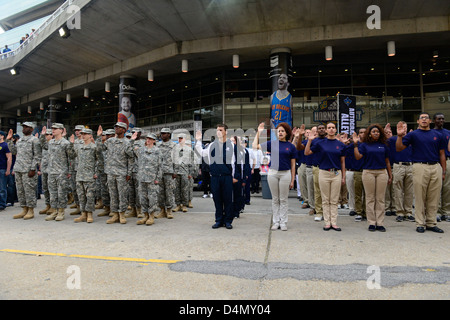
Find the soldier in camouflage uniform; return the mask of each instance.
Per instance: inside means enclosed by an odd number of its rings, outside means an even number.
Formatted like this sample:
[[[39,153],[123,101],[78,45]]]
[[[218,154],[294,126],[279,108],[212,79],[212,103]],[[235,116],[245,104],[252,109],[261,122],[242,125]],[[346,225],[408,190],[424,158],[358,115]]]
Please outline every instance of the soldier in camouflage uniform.
[[[32,135],[35,125],[30,122],[25,122],[23,125],[23,131],[24,136],[14,145],[11,141],[13,134],[12,130],[9,131],[7,138],[9,148],[12,154],[17,156],[14,167],[14,173],[16,181],[16,186],[18,199],[23,211],[19,214],[14,216],[14,219],[23,219],[28,220],[34,218],[34,208],[37,206],[36,191],[38,177],[36,171],[41,162],[42,154],[41,144],[39,143],[39,139]]]
[[[69,181],[69,191],[73,196],[74,204],[69,208],[75,208],[77,209],[69,214],[71,215],[77,215],[81,213],[80,207],[80,203],[77,192],[77,184],[76,180],[77,172],[77,164],[78,160],[76,156],[75,158],[71,160],[70,165],[69,174],[70,172],[71,177]],[[75,136],[74,149],[76,150],[80,146],[84,144],[81,136],[81,132],[85,127],[82,125],[77,125],[74,130]]]
[[[131,143],[131,140],[126,138],[125,134],[127,130],[127,124],[118,121],[115,126],[116,137],[110,138],[102,145],[102,149],[106,151],[106,160],[105,171],[107,175],[111,204],[112,218],[107,221],[107,224],[112,224],[118,222],[122,224],[126,224],[125,212],[128,205],[128,183],[131,178],[134,161],[134,155]],[[97,134],[101,137],[102,131],[100,126]]]
[[[44,193],[46,208],[40,211],[39,214],[49,214],[53,212],[50,205],[50,195],[48,187],[48,150],[44,149],[42,151],[42,160],[40,166],[40,173],[42,182],[42,186]],[[52,139],[52,131],[51,129],[47,129],[45,135],[46,140],[48,141]]]
[[[151,133],[147,135],[145,146],[138,142],[140,141],[135,141],[135,146],[134,151],[138,165],[137,177],[139,181],[139,190],[141,209],[142,207],[143,218],[136,223],[139,225],[154,225],[154,212],[158,207],[158,196],[160,189],[158,185],[162,177],[162,170],[161,165],[164,160],[159,148],[155,144],[157,136]],[[131,139],[134,140],[137,136],[136,132]]]
[[[173,219],[172,210],[175,204],[174,193],[174,180],[176,177],[174,170],[173,162],[174,156],[174,149],[176,145],[171,139],[171,131],[167,128],[163,128],[161,131],[161,137],[162,141],[157,144],[161,152],[164,156],[162,167],[163,176],[160,183],[159,204],[161,210],[155,218],[164,218]]]
[[[74,222],[85,222],[92,223],[93,219],[92,215],[95,208],[95,182],[98,177],[98,161],[100,157],[100,149],[93,140],[92,131],[91,129],[83,129],[81,132],[81,139],[84,143],[82,145],[78,144],[74,149],[77,157],[76,180],[77,193],[80,205],[81,217],[75,219]],[[71,142],[76,144],[76,139],[72,137]]]
[[[132,177],[129,182],[129,205],[131,208],[131,212],[125,216],[128,217],[137,217],[142,218],[139,191],[139,181],[137,176],[138,170],[138,164],[135,158],[135,160],[133,168]],[[133,149],[135,150],[145,145],[145,140],[141,139],[142,129],[138,128],[133,128],[132,131],[133,134],[131,139],[134,140]]]
[[[70,161],[75,157],[73,145],[68,140],[64,138],[66,131],[63,124],[56,123],[52,125],[53,139],[47,142],[45,138],[46,128],[43,128],[40,140],[41,140],[42,148],[48,150],[48,181],[50,196],[50,201],[51,207],[57,210],[48,216],[45,220],[48,221],[61,221],[65,219],[65,210],[67,207],[67,191],[70,180],[70,175],[69,171]]]
[[[109,129],[102,132],[101,137],[101,141],[100,138],[97,142],[97,145],[100,149],[100,158],[98,164],[99,179],[97,179],[100,185],[100,189],[101,199],[97,207],[96,208],[100,209],[104,207],[104,211],[98,214],[99,217],[105,216],[109,216],[111,214],[110,203],[110,198],[108,185],[107,180],[107,175],[105,171],[105,166],[107,158],[107,153],[102,146],[105,141],[115,136],[115,132],[114,129]]]
[[[187,212],[190,199],[190,194],[189,190],[191,187],[190,179],[191,181],[193,178],[194,164],[194,153],[191,147],[186,144],[186,134],[179,134],[178,137],[179,144],[174,147],[174,171],[177,176],[175,180],[175,202],[177,206],[173,211],[180,211]]]

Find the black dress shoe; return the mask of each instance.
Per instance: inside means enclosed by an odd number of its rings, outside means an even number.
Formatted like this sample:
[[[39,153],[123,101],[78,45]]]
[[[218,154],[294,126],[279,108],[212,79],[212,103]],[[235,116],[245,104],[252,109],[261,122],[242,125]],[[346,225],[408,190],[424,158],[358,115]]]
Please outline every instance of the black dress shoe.
[[[229,223],[228,223],[225,225],[226,229],[232,229],[233,228],[231,224]]]
[[[423,227],[418,227],[417,226],[416,231],[420,233],[424,233],[425,232],[425,228]]]
[[[382,232],[386,232],[386,230],[384,226],[378,226],[377,225],[376,230]]]
[[[341,231],[342,229],[336,226],[335,228],[335,226],[331,226],[332,229],[336,231]]]
[[[426,227],[426,230],[428,230],[438,233],[444,233],[444,231],[436,226],[432,227]]]
[[[328,227],[323,227],[324,232],[325,231],[327,231],[331,230],[331,226],[326,226]]]
[[[223,223],[217,223],[219,222],[215,223],[212,227],[213,229],[217,229],[218,228],[223,227]]]
[[[372,232],[376,231],[376,226],[374,225],[369,225],[368,230]]]

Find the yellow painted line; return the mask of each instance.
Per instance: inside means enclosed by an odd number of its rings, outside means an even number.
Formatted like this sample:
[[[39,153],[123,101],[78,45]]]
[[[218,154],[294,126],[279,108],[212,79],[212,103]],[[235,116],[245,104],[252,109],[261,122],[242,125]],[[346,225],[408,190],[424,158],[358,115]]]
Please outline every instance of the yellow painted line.
[[[127,262],[152,263],[169,264],[173,264],[179,262],[179,260],[172,260],[150,259],[133,258],[115,257],[101,256],[79,255],[75,255],[77,254],[70,255],[59,253],[53,253],[32,251],[4,249],[0,251],[1,252],[19,254],[31,255],[44,256],[56,256],[61,257],[76,258],[98,260],[116,261]]]

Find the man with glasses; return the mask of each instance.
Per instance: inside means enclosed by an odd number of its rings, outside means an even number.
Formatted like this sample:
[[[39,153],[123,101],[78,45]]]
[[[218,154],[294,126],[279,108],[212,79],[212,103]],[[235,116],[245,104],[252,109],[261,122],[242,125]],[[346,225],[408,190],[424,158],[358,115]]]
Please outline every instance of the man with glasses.
[[[407,134],[407,126],[400,121],[397,125],[397,133],[396,150],[399,152],[405,149],[410,145],[412,146],[413,178],[415,201],[415,209],[416,231],[423,234],[427,230],[439,233],[445,232],[437,227],[437,222],[436,218],[440,197],[442,182],[445,177],[446,171],[446,165],[445,150],[447,146],[444,139],[440,133],[435,130],[430,129],[431,118],[429,114],[423,112],[419,115],[418,122],[418,129]]]

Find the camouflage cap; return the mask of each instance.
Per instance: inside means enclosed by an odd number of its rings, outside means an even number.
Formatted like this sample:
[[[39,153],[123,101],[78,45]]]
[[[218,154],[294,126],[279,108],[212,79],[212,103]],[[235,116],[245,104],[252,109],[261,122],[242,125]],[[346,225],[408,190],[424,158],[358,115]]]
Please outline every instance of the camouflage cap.
[[[36,125],[32,122],[25,122],[21,125],[24,126],[30,127],[34,129],[35,129]]]
[[[128,128],[128,127],[126,123],[122,122],[117,122],[114,127],[121,127],[125,129],[126,131]]]
[[[171,130],[168,128],[164,128],[159,132],[164,133],[171,133]]]
[[[82,130],[86,128],[82,125],[78,125],[74,127],[76,128],[74,129],[75,131],[78,130],[82,131]]]
[[[59,123],[54,123],[51,128],[54,129],[64,129],[64,125]]]
[[[155,140],[157,140],[157,138],[155,134],[154,133],[150,133],[145,137]]]
[[[85,128],[82,130],[81,129],[81,133],[84,134],[88,134],[92,135],[93,133],[93,131],[91,129]]]

